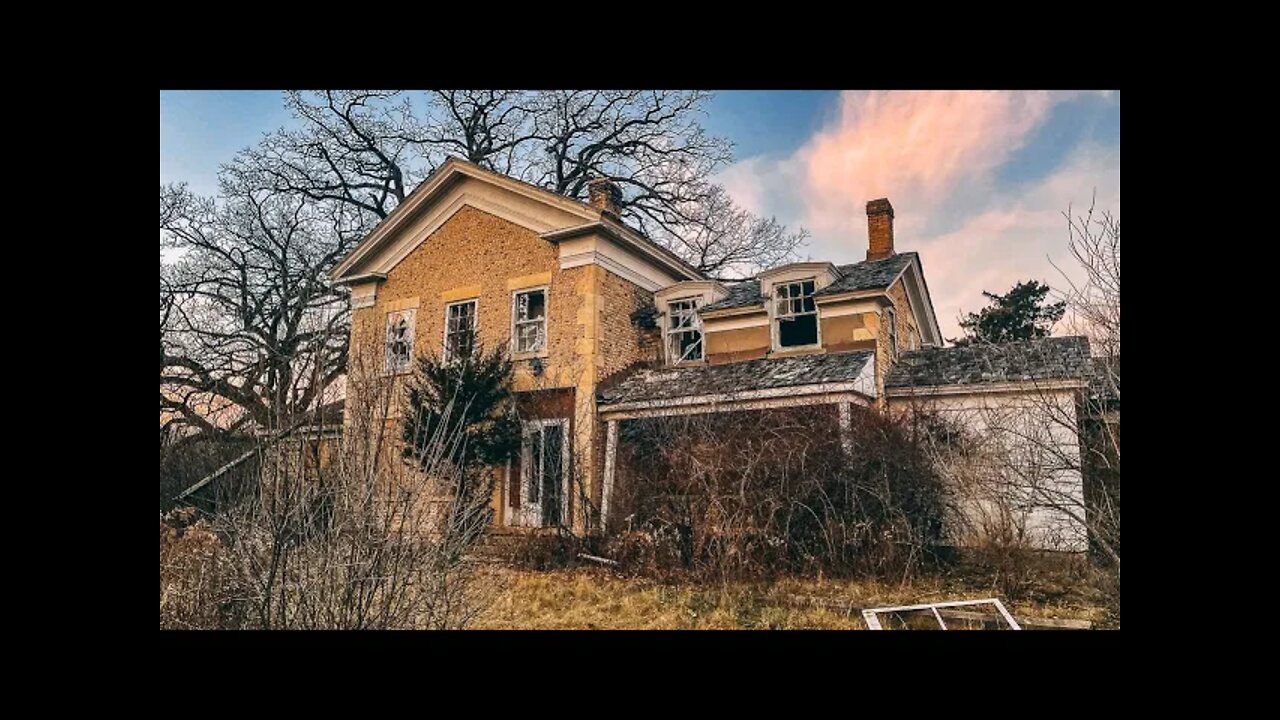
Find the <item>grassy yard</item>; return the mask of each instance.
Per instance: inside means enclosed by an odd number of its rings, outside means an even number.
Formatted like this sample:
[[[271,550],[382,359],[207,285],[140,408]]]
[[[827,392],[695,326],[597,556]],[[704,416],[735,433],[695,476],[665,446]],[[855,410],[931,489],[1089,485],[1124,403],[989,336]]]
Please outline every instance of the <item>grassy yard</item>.
[[[870,607],[993,597],[995,592],[958,581],[935,578],[918,579],[906,584],[851,580],[787,579],[769,583],[716,585],[660,584],[649,580],[625,578],[603,569],[580,568],[550,571],[498,569],[502,589],[494,603],[474,627],[488,629],[866,629],[860,611]],[[1004,602],[1016,618],[1048,618],[1090,620],[1096,627],[1108,625],[1107,614],[1099,601],[1067,586],[1056,592],[1039,592],[1036,601]]]

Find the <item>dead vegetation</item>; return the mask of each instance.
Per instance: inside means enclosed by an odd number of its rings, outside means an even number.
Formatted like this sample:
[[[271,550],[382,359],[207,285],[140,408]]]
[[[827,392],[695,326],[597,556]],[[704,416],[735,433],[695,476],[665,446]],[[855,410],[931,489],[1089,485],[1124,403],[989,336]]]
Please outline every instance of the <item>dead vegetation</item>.
[[[867,629],[859,611],[864,608],[923,602],[990,597],[990,588],[955,575],[920,576],[906,583],[822,577],[712,584],[688,581],[665,583],[645,578],[625,577],[605,569],[580,567],[550,571],[502,569],[499,576],[505,588],[473,626],[478,629]],[[1039,600],[1005,601],[1010,611],[1018,618],[1052,618],[1090,621],[1094,627],[1113,627],[1105,608],[1085,585],[1068,582],[1069,573]]]

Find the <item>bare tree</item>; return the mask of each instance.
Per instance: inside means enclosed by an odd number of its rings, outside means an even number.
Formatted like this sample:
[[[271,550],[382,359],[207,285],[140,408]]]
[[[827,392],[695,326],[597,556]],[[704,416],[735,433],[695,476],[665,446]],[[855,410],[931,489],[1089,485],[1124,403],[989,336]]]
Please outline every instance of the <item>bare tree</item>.
[[[733,159],[729,141],[709,134],[700,122],[709,93],[659,90],[487,91],[436,90],[414,95],[380,91],[287,92],[285,100],[302,127],[273,133],[223,167],[223,191],[239,193],[261,188],[298,195],[312,201],[343,204],[354,210],[366,229],[388,215],[421,180],[449,156],[457,156],[572,198],[586,199],[591,179],[611,178],[622,190],[621,217],[708,274],[719,277],[740,276],[793,257],[806,234],[787,232],[774,221],[754,218],[733,204],[711,177]]]
[[[470,554],[488,521],[489,497],[450,492],[458,485],[464,432],[447,418],[433,428],[414,464],[402,461],[393,422],[401,385],[383,373],[380,354],[353,360],[353,383],[361,388],[348,399],[341,437],[335,440],[320,415],[281,441],[259,445],[259,480],[211,516],[190,526],[192,510],[175,513],[161,522],[161,627],[242,627],[262,629],[453,629],[466,627],[493,598],[496,580]]]
[[[310,409],[345,369],[349,321],[344,293],[326,282],[325,273],[359,238],[359,224],[344,207],[312,204],[296,196],[259,192],[234,196],[222,203],[192,195],[184,186],[161,186],[161,244],[176,257],[161,264],[161,408],[171,425],[184,426],[204,433],[231,432],[250,427],[279,428],[285,417]],[[229,410],[234,417],[215,422],[208,413]]]

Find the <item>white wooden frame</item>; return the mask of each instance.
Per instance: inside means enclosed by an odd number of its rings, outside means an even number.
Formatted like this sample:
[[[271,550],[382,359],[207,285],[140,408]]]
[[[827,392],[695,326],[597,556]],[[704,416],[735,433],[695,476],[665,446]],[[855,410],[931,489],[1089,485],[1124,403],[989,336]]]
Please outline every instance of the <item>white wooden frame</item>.
[[[388,311],[385,315],[383,337],[384,375],[399,375],[411,372],[413,368],[414,352],[416,344],[416,308],[407,308],[405,309]],[[391,361],[391,338],[392,318],[407,317],[408,355],[404,367],[393,367]]]
[[[442,357],[446,363],[450,362],[452,359],[450,355],[448,342],[449,338],[449,316],[451,308],[458,306],[469,304],[474,305],[473,314],[473,333],[478,336],[479,330],[479,325],[478,298],[471,298],[452,302],[446,304],[444,311]]]
[[[1000,600],[995,598],[977,600],[945,602],[902,606],[867,609],[861,612],[870,630],[884,630],[876,616],[879,613],[906,612],[928,610],[932,612],[942,630],[948,629],[939,612],[938,608],[950,608],[990,604],[994,606],[1013,631],[1022,629]]]
[[[545,357],[548,353],[550,341],[549,325],[550,313],[550,294],[548,285],[542,285],[515,289],[511,291],[510,312],[511,351],[514,358]],[[523,294],[539,292],[543,293],[544,300],[543,335],[543,345],[540,349],[519,351],[519,340],[517,331],[518,297]]]
[[[668,365],[690,365],[706,363],[706,337],[699,313],[702,303],[702,297],[697,295],[670,299],[665,303],[666,311],[663,315],[663,336],[664,350]],[[700,355],[698,359],[683,360],[675,355],[673,344],[673,335],[684,334],[695,330],[699,335]],[[689,303],[693,304],[692,313],[693,325],[680,329],[671,329],[670,324],[673,313],[672,306],[678,303]]]
[[[892,307],[886,307],[882,312],[888,323],[890,351],[890,357],[895,361],[899,357],[897,321],[897,316],[896,309]]]
[[[820,308],[817,303],[816,293],[819,288],[816,276],[791,279],[774,283],[770,289],[770,295],[766,298],[769,319],[771,340],[771,348],[773,352],[785,352],[809,350],[822,348],[822,338]],[[777,293],[779,287],[784,287],[805,282],[813,282],[816,295],[812,296],[815,310],[811,313],[805,312],[799,314],[791,313],[785,316],[779,316],[777,310],[778,300]],[[802,317],[810,315],[814,316],[816,342],[811,344],[782,347],[780,336],[780,327],[781,317]],[[788,302],[794,299],[789,297]]]
[[[520,474],[519,486],[521,494],[520,507],[513,507],[509,495],[506,504],[506,518],[505,525],[524,527],[550,527],[542,523],[542,500],[541,495],[535,509],[526,500],[530,483],[533,479],[527,471],[533,469],[524,463],[525,442],[532,428],[544,433],[547,427],[560,426],[562,435],[562,448],[561,452],[562,474],[561,499],[559,525],[567,525],[570,517],[569,506],[572,491],[571,476],[573,457],[568,418],[550,418],[523,421],[519,460],[514,470]],[[510,494],[512,468],[508,464],[507,477],[507,494]],[[543,469],[540,462],[539,470]]]

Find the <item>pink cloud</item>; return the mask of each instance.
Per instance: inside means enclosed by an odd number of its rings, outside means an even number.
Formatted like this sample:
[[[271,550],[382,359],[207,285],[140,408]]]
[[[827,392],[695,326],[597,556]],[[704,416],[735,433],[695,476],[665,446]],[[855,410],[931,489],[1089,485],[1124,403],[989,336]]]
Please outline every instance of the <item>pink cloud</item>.
[[[904,249],[919,250],[940,324],[947,339],[961,335],[957,319],[963,313],[975,311],[985,305],[982,291],[1003,292],[1017,282],[1034,278],[1055,288],[1065,287],[1063,273],[1078,280],[1080,272],[1067,250],[1067,222],[1063,214],[1070,205],[1074,213],[1083,213],[1096,192],[1097,209],[1120,213],[1119,150],[1086,145],[1076,150],[1061,168],[1031,186],[1012,193],[994,193],[988,198],[985,209],[971,216],[958,229],[940,235],[915,237]]]
[[[1046,117],[1051,107],[1062,96],[1046,92],[982,91],[845,92],[836,121],[809,140],[792,158],[803,166],[807,187],[805,223],[817,233],[848,231],[863,223],[865,201],[888,196],[896,207],[922,208],[939,202],[964,183],[987,183],[994,169],[1025,143],[1028,136]],[[907,230],[917,224],[906,215]]]
[[[807,251],[811,258],[842,263],[864,259],[867,240],[865,202],[887,196],[895,206],[897,250],[920,252],[940,325],[946,338],[959,337],[958,316],[984,306],[983,291],[1003,292],[1020,280],[1036,279],[1055,287],[1064,285],[1057,266],[1074,273],[1067,250],[1066,220],[1061,216],[1070,204],[1083,211],[1096,188],[1099,208],[1119,213],[1119,148],[1086,143],[1074,148],[1054,171],[1032,182],[1004,188],[996,181],[997,170],[1028,142],[1056,104],[1078,95],[1060,92],[845,92],[832,120],[791,155],[779,157],[756,156],[733,165],[721,175],[734,198],[758,214],[774,215],[787,224],[806,227],[814,234]]]

